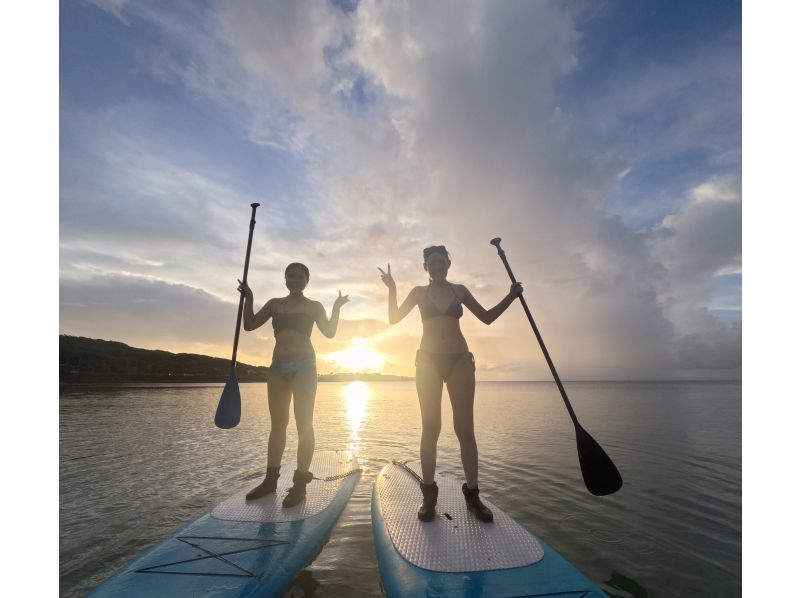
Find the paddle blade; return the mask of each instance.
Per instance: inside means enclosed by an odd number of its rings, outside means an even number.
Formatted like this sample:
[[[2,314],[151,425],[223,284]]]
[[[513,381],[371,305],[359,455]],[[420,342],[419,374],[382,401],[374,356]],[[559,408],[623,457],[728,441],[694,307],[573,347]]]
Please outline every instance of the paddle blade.
[[[602,448],[580,425],[576,425],[576,433],[577,447],[580,465],[585,484],[589,492],[597,496],[603,496],[611,494],[619,490],[622,485],[622,478],[616,467]]]
[[[215,425],[222,429],[229,429],[234,427],[240,422],[241,408],[241,401],[240,392],[235,370],[235,366],[232,365],[223,392],[219,401],[215,417]]]

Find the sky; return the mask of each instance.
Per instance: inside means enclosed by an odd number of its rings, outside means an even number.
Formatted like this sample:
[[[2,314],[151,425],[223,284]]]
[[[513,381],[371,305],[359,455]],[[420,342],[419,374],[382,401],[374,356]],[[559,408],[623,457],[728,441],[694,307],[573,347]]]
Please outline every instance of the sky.
[[[259,202],[248,278],[258,304],[285,293],[282,270],[291,261],[307,263],[312,275],[306,294],[330,309],[338,291],[350,295],[335,339],[312,335],[322,372],[343,370],[356,350],[378,371],[411,376],[422,327],[416,312],[391,328],[386,317],[386,291],[377,268],[391,264],[401,298],[414,286],[426,284],[422,248],[445,243],[453,258],[448,280],[465,284],[486,308],[506,295],[510,281],[489,239],[499,237],[562,379],[740,379],[742,370],[742,8],[737,2],[434,2],[168,2],[100,0],[61,2],[59,20],[59,333],[120,341],[136,347],[230,357],[252,202]],[[551,376],[522,309],[516,304],[488,328],[467,312],[461,322],[481,380],[548,380]],[[270,324],[240,337],[238,360],[268,366],[274,342]]]

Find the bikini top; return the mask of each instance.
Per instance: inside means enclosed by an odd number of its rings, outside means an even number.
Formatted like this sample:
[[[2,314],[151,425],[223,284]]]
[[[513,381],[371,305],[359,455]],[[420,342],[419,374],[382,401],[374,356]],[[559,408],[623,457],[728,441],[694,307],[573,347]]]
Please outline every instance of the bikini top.
[[[273,313],[272,318],[272,322],[275,335],[284,330],[293,330],[300,333],[305,334],[310,337],[315,320],[313,317],[305,313],[296,312],[294,313]]]
[[[423,320],[438,316],[460,318],[463,314],[463,309],[461,303],[452,286],[448,283],[453,294],[453,300],[444,312],[440,312],[434,303],[430,296],[430,284],[428,287],[424,300],[419,306],[421,317]]]

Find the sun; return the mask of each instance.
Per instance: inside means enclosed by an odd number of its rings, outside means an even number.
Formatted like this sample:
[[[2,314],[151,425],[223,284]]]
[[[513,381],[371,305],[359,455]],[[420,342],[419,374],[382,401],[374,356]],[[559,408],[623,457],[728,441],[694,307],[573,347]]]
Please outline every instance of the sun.
[[[351,340],[350,346],[343,350],[329,354],[327,361],[333,362],[338,370],[345,372],[372,373],[377,373],[381,372],[385,363],[384,357],[368,345],[363,338],[357,337]]]

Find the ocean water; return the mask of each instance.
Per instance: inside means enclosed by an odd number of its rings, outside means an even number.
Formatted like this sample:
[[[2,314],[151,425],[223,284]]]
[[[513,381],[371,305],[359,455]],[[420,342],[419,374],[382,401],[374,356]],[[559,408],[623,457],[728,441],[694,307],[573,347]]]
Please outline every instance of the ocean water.
[[[615,495],[599,498],[585,491],[578,464],[573,428],[554,383],[477,383],[475,415],[482,494],[531,530],[614,597],[737,596],[741,594],[741,384],[737,382],[667,383],[567,383],[565,387],[582,425],[604,448],[621,471],[625,486]],[[81,596],[169,534],[208,511],[238,488],[255,485],[263,476],[269,427],[265,384],[242,384],[242,422],[232,430],[215,429],[213,420],[221,385],[61,387],[60,399],[60,595]],[[413,382],[320,383],[315,412],[316,448],[357,450],[363,474],[326,547],[289,589],[290,596],[380,596],[379,575],[373,546],[370,513],[371,488],[379,469],[392,460],[417,459],[420,429],[419,409]],[[463,476],[446,392],[437,469]],[[291,420],[284,462],[295,460],[296,435]]]

